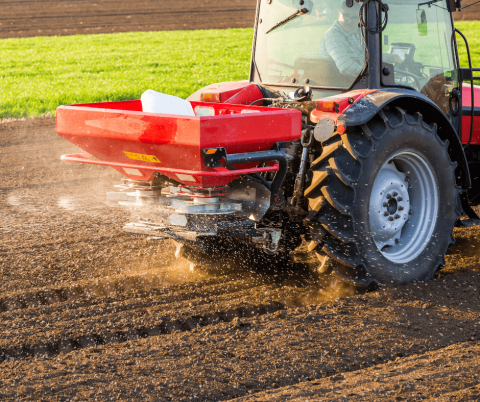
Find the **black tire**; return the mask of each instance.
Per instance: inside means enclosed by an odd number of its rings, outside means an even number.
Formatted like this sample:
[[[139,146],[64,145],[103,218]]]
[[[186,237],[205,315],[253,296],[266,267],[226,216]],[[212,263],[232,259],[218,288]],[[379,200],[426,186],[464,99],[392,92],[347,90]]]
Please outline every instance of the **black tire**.
[[[322,272],[329,268],[336,277],[361,287],[380,285],[396,285],[431,279],[439,267],[445,266],[444,256],[450,244],[454,244],[453,231],[455,222],[460,216],[459,189],[456,185],[455,176],[456,163],[451,162],[448,152],[448,141],[443,142],[437,134],[437,127],[424,122],[421,114],[410,115],[400,108],[390,109],[386,108],[367,123],[359,127],[348,127],[346,133],[341,136],[337,134],[323,144],[322,155],[312,163],[312,183],[305,193],[309,201],[309,213],[308,218],[312,240],[309,250],[314,250],[322,264]],[[396,191],[391,194],[386,179],[390,173],[398,177],[412,175],[404,191],[412,201],[410,216],[406,216],[402,203],[409,205]],[[425,180],[417,172],[415,163],[426,172]],[[413,225],[417,219],[425,230],[418,232]],[[420,233],[426,240],[416,240],[412,233]],[[428,201],[423,201],[419,196],[429,193]],[[383,219],[388,219],[387,229],[381,227]],[[408,244],[420,245],[416,249],[407,248]],[[406,172],[402,172],[402,167],[414,166]],[[420,206],[429,213],[423,217]],[[395,216],[386,216],[394,209]],[[391,185],[401,186],[399,180]],[[383,239],[388,239],[389,244],[384,245]],[[386,187],[385,194],[378,190]],[[388,196],[389,202],[381,201]],[[414,200],[419,200],[417,209]],[[380,204],[386,210],[381,212]],[[398,229],[397,234],[389,235]],[[381,182],[376,181],[381,175]]]

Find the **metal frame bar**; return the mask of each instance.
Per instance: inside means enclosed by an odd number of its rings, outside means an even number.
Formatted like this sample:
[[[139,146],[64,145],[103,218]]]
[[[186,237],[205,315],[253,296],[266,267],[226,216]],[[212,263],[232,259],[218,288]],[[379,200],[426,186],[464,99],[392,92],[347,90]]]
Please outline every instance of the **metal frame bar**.
[[[472,73],[475,72],[480,72],[480,68],[473,68],[471,69]],[[473,73],[472,75],[472,79],[475,80],[480,80],[480,76],[473,76]]]
[[[202,177],[237,176],[245,174],[276,171],[279,171],[279,163],[272,166],[258,168],[240,169],[232,171],[225,168],[220,168],[225,170],[210,172],[199,171],[178,169],[166,168],[155,166],[150,166],[103,161],[91,159],[93,156],[87,153],[82,153],[80,154],[75,154],[63,155],[61,158],[62,161],[108,166],[112,167],[127,168],[152,171],[162,173],[176,173]]]

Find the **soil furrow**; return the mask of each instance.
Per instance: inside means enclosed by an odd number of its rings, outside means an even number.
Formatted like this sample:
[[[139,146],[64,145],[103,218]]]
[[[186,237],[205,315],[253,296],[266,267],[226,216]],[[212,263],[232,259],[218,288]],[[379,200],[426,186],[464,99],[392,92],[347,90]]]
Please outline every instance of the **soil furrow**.
[[[425,399],[432,402],[434,401],[437,402],[459,402],[472,401],[472,402],[480,400],[480,385],[476,385],[478,386],[469,387],[458,391],[454,391],[438,397],[431,398]],[[462,378],[459,382],[459,384],[463,384],[464,382]],[[477,376],[478,379],[478,373]]]
[[[356,400],[369,401],[410,401],[419,400],[452,401],[469,401],[480,400],[480,367],[475,363],[480,352],[480,343],[476,343],[461,343],[434,351],[397,360],[384,365],[380,365],[349,373],[347,372],[324,379],[316,381],[302,383],[294,387],[290,387],[235,399],[236,402],[259,401],[352,401]]]
[[[8,314],[0,314],[0,319],[5,320],[9,318],[14,319],[17,315],[30,316],[52,314],[60,310],[69,311],[98,306],[107,306],[111,303],[127,303],[128,308],[136,308],[131,304],[135,303],[145,306],[170,303],[202,297],[207,297],[215,295],[224,295],[232,292],[236,292],[258,286],[258,282],[241,280],[236,281],[226,277],[213,278],[198,282],[182,284],[175,286],[161,286],[163,278],[139,276],[141,277],[119,278],[115,280],[100,280],[93,283],[72,284],[71,286],[29,292],[0,299],[0,313],[9,312]],[[117,311],[117,307],[110,307]]]
[[[84,335],[66,337],[62,336],[52,341],[47,340],[32,344],[18,339],[18,334],[15,334],[15,341],[18,345],[0,348],[0,363],[5,360],[20,359],[37,356],[51,356],[62,353],[67,353],[76,350],[114,343],[118,343],[176,332],[190,331],[199,327],[217,324],[221,322],[230,322],[237,318],[245,318],[267,314],[285,308],[282,304],[274,302],[257,305],[244,305],[220,311],[214,311],[200,315],[196,314],[180,318],[173,317],[169,320],[157,317],[154,318],[155,323],[144,325],[137,325],[120,329],[107,330],[98,334],[95,329],[89,328]],[[57,338],[53,331],[45,331],[46,338]]]
[[[271,296],[277,294],[279,299],[286,299],[292,292],[285,289],[279,294],[275,292],[275,287],[262,286],[251,290],[245,289],[238,291],[235,285],[218,296],[218,289],[209,294],[208,290],[200,292],[201,298],[192,291],[194,297],[183,300],[166,303],[164,298],[153,298],[128,300],[122,303],[117,301],[110,303],[100,304],[90,308],[78,308],[65,311],[65,306],[58,305],[56,311],[43,311],[43,309],[26,309],[20,316],[4,313],[1,317],[0,331],[3,335],[0,341],[0,347],[7,348],[14,344],[36,343],[45,339],[69,338],[80,337],[93,332],[100,334],[104,329],[117,331],[129,326],[154,324],[160,321],[188,320],[193,315],[201,317],[210,315],[210,310],[219,315],[223,311],[230,311],[251,304],[249,300],[253,295],[253,299],[271,303],[273,301],[266,294]],[[253,306],[253,310],[258,310]]]
[[[418,303],[415,297],[417,286],[424,289],[423,284],[404,287],[399,294],[383,292],[310,305],[306,308],[282,308],[282,304],[274,304],[272,309],[281,309],[273,313],[260,315],[255,311],[261,304],[244,305],[240,314],[238,308],[217,310],[214,303],[201,305],[205,312],[200,323],[198,310],[180,319],[177,315],[156,325],[154,331],[170,326],[169,332],[141,338],[150,326],[130,326],[124,331],[102,332],[101,337],[94,331],[84,337],[67,338],[67,349],[52,349],[61,351],[55,359],[42,342],[29,349],[29,353],[45,354],[49,357],[25,358],[15,363],[10,356],[2,365],[6,383],[22,373],[29,373],[28,381],[33,385],[33,396],[55,389],[54,395],[57,400],[75,395],[81,398],[106,398],[113,390],[109,386],[99,394],[95,394],[81,383],[74,382],[77,376],[92,381],[94,377],[104,385],[116,380],[123,384],[123,392],[115,399],[127,401],[142,395],[155,395],[156,400],[226,400],[230,398],[327,377],[337,378],[341,374],[382,366],[389,361],[399,363],[411,357],[459,345],[473,339],[478,343],[478,313],[480,307],[478,299],[470,300],[468,307],[459,299],[451,306],[446,295],[433,291],[428,307]],[[479,275],[448,276],[445,283],[479,284]],[[59,390],[54,379],[50,379],[54,372],[69,386]],[[244,296],[253,301],[260,297],[250,294]],[[215,312],[231,313],[229,319]],[[209,318],[208,325],[202,326],[204,316]],[[82,349],[63,354],[75,346]],[[303,289],[296,289],[297,295],[304,295]],[[254,317],[239,317],[250,312]],[[444,281],[439,279],[437,285],[441,286]],[[450,315],[447,323],[444,314]],[[48,380],[40,384],[40,378]]]

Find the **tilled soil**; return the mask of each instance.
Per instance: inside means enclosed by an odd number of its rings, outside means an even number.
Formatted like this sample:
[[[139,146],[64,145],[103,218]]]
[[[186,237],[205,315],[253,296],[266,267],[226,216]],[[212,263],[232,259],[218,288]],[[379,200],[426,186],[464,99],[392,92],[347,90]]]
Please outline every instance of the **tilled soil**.
[[[192,267],[188,261],[175,257],[176,246],[169,242],[153,242],[122,232],[122,225],[132,217],[118,206],[106,203],[104,195],[121,177],[111,169],[60,162],[60,155],[78,150],[55,134],[53,117],[0,124],[1,187],[0,198],[0,400],[148,400],[173,401],[208,400],[323,400],[327,401],[382,400],[418,400],[463,401],[480,399],[480,268],[479,229],[455,230],[456,244],[449,251],[446,268],[432,281],[359,295],[330,279],[319,280],[300,264],[278,267],[277,271],[261,272],[256,266],[236,266],[215,275],[203,267]]]
[[[256,0],[232,0],[226,1],[202,0],[198,1],[192,0],[141,0],[131,1],[97,0],[8,0],[1,2],[0,25],[0,38],[104,33],[168,30],[218,29],[253,27],[255,18]]]

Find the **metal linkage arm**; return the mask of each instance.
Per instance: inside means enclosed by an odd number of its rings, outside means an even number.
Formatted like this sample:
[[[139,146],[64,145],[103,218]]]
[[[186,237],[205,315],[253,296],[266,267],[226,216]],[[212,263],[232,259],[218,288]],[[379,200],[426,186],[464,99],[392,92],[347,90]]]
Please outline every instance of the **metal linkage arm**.
[[[284,152],[280,150],[272,150],[248,153],[232,154],[227,154],[225,148],[220,147],[218,148],[206,149],[202,150],[202,155],[206,166],[214,168],[216,167],[240,165],[250,163],[256,163],[272,161],[276,161],[279,166],[278,172],[276,173],[275,177],[270,186],[271,198],[272,203],[273,203],[281,187],[286,176],[289,156]],[[239,173],[236,169],[233,171]]]

